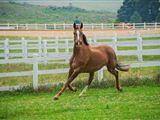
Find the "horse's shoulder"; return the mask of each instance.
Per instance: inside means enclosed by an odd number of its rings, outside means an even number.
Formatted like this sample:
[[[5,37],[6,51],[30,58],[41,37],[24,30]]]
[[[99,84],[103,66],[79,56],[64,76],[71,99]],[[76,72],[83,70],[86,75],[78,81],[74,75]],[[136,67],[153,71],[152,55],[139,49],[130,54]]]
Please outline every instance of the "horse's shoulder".
[[[94,46],[90,47],[92,51],[93,50],[104,50],[108,48],[108,46],[106,45],[96,45],[98,46]]]

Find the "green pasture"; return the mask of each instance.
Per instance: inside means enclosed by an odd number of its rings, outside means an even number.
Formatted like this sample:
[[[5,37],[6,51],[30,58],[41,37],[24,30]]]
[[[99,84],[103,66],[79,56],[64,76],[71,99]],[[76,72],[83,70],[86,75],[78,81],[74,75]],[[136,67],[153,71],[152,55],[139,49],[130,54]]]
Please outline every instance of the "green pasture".
[[[124,91],[119,92],[114,88],[115,84],[115,80],[114,76],[110,74],[107,70],[104,70],[104,78],[100,83],[97,79],[97,72],[90,87],[87,91],[84,97],[80,98],[78,96],[82,89],[87,84],[88,74],[81,74],[74,80],[72,84],[77,88],[78,92],[72,92],[67,89],[57,102],[52,100],[52,99],[55,94],[59,91],[62,86],[62,82],[66,81],[68,74],[69,73],[61,74],[39,75],[39,91],[35,92],[32,87],[32,76],[26,77],[12,77],[0,78],[0,86],[26,85],[27,86],[19,90],[11,92],[0,92],[0,119],[5,120],[64,120],[80,120],[84,119],[93,120],[109,120],[113,119],[120,120],[128,119],[149,120],[147,119],[159,120],[160,118],[160,67],[146,67],[142,68],[132,68],[127,72],[119,72],[120,83]],[[11,72],[25,71],[29,71],[33,70],[32,64],[0,64],[0,73]],[[67,64],[52,64],[54,63],[47,64],[43,63],[39,63],[39,70],[52,69],[67,68],[70,66]],[[118,60],[123,62],[130,63],[137,61],[137,56],[118,56]],[[148,61],[152,60],[156,61],[160,61],[160,56],[143,56],[144,61]],[[135,50],[137,47],[118,47],[118,50]],[[144,49],[159,49],[160,46],[147,46],[149,47],[144,47]],[[56,87],[51,84],[55,83],[60,82],[60,84]],[[18,50],[10,51],[13,53],[22,52]],[[46,87],[41,85],[47,83]],[[31,50],[31,52],[35,52],[35,50]],[[64,52],[61,49],[60,52]],[[0,38],[2,41],[2,36]],[[12,37],[9,39],[13,39]]]
[[[52,99],[55,94],[59,88],[49,92],[9,92],[11,93],[5,92],[0,92],[0,119],[5,120],[80,120],[84,119],[91,120],[113,120],[111,119],[118,120],[130,119],[147,120],[160,120],[160,86],[156,85],[154,86],[150,86],[128,87],[124,87],[123,92],[118,92],[113,88],[89,88],[84,97],[79,98],[78,95],[82,89],[80,89],[76,92],[72,92],[68,90],[62,95],[58,101],[53,101]]]
[[[80,6],[68,6],[70,5],[64,7],[64,6],[59,7],[55,6],[51,6],[51,3],[49,6],[43,5],[44,6],[38,5],[29,4],[25,3],[28,1],[24,1],[24,2],[20,4],[21,3],[8,2],[10,3],[4,2],[0,2],[0,23],[13,23],[17,24],[17,23],[21,24],[32,23],[73,23],[73,20],[74,22],[76,16],[80,16],[80,19],[85,23],[104,23],[111,22],[115,21],[116,17],[116,13],[105,11],[94,11],[88,10],[81,8],[78,7]],[[58,2],[56,3],[62,3],[60,2],[56,1]],[[35,3],[39,2],[37,1],[38,2],[33,2]],[[49,4],[51,2],[50,0]],[[120,6],[120,4],[117,5]]]

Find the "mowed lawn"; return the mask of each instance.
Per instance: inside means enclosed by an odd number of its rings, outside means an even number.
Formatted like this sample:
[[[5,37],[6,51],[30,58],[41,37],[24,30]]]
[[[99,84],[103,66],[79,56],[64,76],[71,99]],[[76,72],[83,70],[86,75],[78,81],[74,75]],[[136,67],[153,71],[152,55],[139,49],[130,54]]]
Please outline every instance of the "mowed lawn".
[[[87,92],[84,97],[80,98],[78,96],[81,90],[79,88],[77,92],[72,92],[68,90],[62,95],[58,101],[53,101],[52,98],[56,91],[48,92],[40,92],[36,93],[30,92],[20,92],[6,93],[0,92],[0,119],[11,120],[104,120],[108,119],[112,120],[115,119],[119,120],[130,119],[144,120],[142,119],[151,120],[160,120],[160,85],[148,85],[150,86],[124,87],[123,92],[119,92],[114,88],[89,88]]]

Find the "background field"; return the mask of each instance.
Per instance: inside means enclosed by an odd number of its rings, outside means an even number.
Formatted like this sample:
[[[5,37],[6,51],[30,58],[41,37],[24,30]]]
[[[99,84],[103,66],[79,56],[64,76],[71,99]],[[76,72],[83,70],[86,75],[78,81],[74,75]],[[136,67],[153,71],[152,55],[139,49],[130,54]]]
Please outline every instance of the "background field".
[[[69,6],[67,5],[72,4],[72,6],[88,10],[101,11],[105,11],[112,12],[116,13],[118,9],[119,9],[122,4],[123,0],[97,0],[99,1],[95,0],[51,0],[53,1],[49,0],[37,0],[39,1],[35,0],[14,0],[14,2],[21,3],[27,3],[36,5],[51,6],[58,6],[60,7],[65,6]],[[1,0],[4,1],[5,3],[5,0]]]
[[[4,2],[0,2],[0,23],[73,23],[73,20],[74,22],[76,16],[79,16],[81,20],[85,23],[100,23],[105,22],[103,23],[109,22],[113,22],[115,19],[117,14],[109,12],[105,11],[89,11],[81,8],[68,6],[64,7],[50,6],[45,6],[33,5],[25,3],[18,3],[12,2],[8,3]]]

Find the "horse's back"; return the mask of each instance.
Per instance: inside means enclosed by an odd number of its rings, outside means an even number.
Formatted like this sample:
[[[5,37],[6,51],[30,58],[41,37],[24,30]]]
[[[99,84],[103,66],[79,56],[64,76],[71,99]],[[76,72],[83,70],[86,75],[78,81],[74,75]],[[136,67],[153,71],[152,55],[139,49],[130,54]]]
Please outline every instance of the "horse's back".
[[[107,63],[107,64],[110,63],[108,64],[112,63],[116,63],[117,60],[116,55],[116,54],[113,48],[108,45],[97,45],[99,46],[95,46],[91,47],[92,52],[93,51],[96,50],[101,51],[103,55],[105,55]]]
[[[102,52],[107,53],[107,55],[115,55],[115,52],[113,48],[108,45],[96,45],[98,46],[94,46],[90,47],[92,51],[97,50],[101,51]]]

